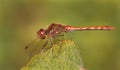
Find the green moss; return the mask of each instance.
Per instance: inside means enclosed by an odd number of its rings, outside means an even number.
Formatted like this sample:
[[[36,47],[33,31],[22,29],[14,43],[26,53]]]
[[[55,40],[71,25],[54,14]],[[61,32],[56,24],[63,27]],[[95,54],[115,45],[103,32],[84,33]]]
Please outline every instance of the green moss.
[[[28,63],[27,65],[20,69],[23,70],[80,70],[80,64],[81,64],[80,60],[81,62],[80,57],[81,59],[80,55],[80,51],[79,48],[78,50],[79,46],[76,46],[74,42],[69,40],[63,40],[65,41],[61,41],[53,46],[53,47],[45,51],[38,54],[37,54],[33,57],[32,58]]]

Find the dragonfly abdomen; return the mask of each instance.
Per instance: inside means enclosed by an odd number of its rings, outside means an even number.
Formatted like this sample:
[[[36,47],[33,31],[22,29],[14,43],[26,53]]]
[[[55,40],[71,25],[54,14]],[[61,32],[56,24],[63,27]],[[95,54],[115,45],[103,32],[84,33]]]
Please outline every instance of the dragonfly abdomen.
[[[115,28],[111,26],[91,26],[79,27],[66,26],[65,29],[66,27],[67,31],[78,31],[91,30],[111,30]]]

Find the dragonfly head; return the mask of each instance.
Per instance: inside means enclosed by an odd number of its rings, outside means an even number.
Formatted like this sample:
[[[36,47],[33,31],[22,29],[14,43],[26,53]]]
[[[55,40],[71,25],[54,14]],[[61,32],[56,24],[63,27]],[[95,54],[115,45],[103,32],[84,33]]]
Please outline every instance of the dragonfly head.
[[[37,33],[38,37],[41,39],[45,39],[46,35],[45,34],[45,30],[44,29],[40,29]]]

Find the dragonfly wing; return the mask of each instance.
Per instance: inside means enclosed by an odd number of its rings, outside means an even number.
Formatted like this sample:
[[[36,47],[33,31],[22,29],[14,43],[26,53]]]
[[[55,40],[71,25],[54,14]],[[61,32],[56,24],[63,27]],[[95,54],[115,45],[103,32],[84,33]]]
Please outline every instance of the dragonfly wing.
[[[49,44],[47,39],[41,39],[37,38],[35,39],[31,42],[25,47],[25,52],[31,57],[36,54],[38,53],[42,50],[44,49],[42,48],[47,48],[45,47],[51,44]]]
[[[36,54],[39,53],[44,49],[45,50],[50,49],[53,45],[54,44],[58,43],[60,41],[64,40],[64,37],[62,33],[61,36],[59,36],[53,39],[51,39],[48,37],[44,39],[35,38],[37,39],[35,39],[26,46],[25,47],[25,52],[29,55],[27,56],[31,57]]]

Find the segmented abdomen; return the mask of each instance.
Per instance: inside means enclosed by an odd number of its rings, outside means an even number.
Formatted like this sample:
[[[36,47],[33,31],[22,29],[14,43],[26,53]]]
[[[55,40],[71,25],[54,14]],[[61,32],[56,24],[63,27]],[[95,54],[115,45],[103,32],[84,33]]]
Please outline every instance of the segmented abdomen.
[[[91,26],[79,27],[66,26],[65,29],[68,31],[76,31],[89,30],[113,30],[115,28],[111,26]]]

